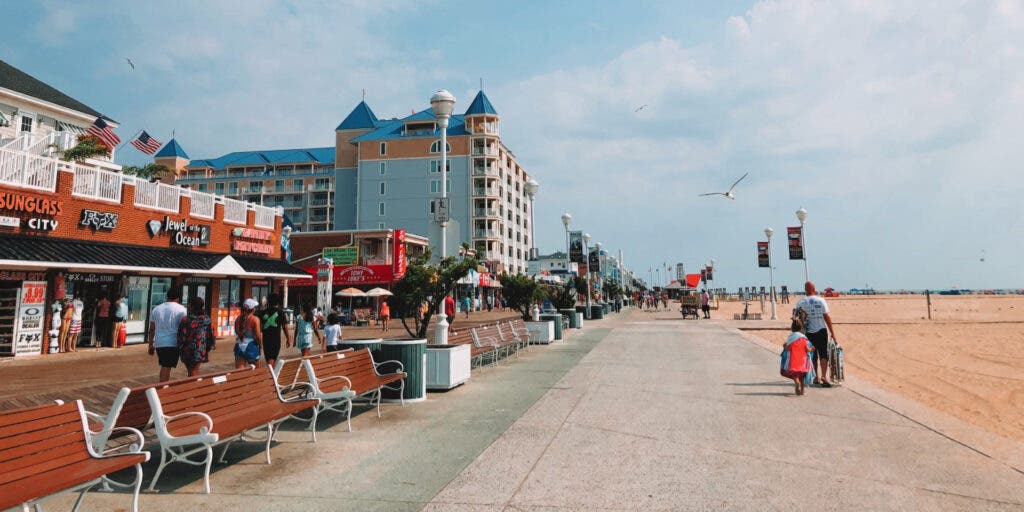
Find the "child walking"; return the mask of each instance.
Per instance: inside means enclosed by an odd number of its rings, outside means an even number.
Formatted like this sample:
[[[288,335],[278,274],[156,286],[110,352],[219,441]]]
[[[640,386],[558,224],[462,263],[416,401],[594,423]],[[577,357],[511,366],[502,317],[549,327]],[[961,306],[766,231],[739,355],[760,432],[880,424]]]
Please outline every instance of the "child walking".
[[[340,325],[340,318],[336,313],[331,313],[328,317],[327,321],[328,325],[324,328],[324,335],[322,339],[322,350],[325,352],[331,352],[340,350],[338,344],[342,334]]]
[[[809,354],[815,349],[803,332],[803,324],[799,318],[793,318],[791,326],[791,333],[786,342],[782,354],[780,372],[782,376],[792,379],[795,385],[795,395],[804,395],[804,379],[812,369]]]

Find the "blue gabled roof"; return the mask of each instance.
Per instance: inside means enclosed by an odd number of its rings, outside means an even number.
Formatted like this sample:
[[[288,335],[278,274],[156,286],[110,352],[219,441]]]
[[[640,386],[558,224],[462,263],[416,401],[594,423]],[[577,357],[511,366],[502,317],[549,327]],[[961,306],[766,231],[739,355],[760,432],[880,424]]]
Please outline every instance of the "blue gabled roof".
[[[356,142],[374,141],[407,138],[440,137],[440,130],[436,129],[433,133],[418,135],[404,135],[404,125],[410,121],[434,121],[433,111],[429,108],[401,119],[396,119],[381,121],[378,129],[350,140]],[[465,125],[464,117],[460,115],[454,115],[450,118],[447,136],[453,136],[468,135]]]
[[[361,101],[338,126],[335,130],[362,129],[372,129],[379,126],[379,120],[365,101]]]
[[[282,164],[306,164],[315,162],[320,164],[333,165],[335,160],[335,147],[322,147],[320,148],[305,148],[274,150],[244,151],[230,153],[217,158],[209,159],[199,159],[191,161],[188,167],[192,168],[201,167],[208,167],[218,170],[239,166],[252,166]]]
[[[186,159],[190,159],[188,156],[174,138],[167,143],[154,155],[154,158],[171,157],[178,157]]]
[[[464,115],[468,116],[473,115],[487,114],[492,115],[498,115],[495,109],[483,91],[480,90],[466,111]]]

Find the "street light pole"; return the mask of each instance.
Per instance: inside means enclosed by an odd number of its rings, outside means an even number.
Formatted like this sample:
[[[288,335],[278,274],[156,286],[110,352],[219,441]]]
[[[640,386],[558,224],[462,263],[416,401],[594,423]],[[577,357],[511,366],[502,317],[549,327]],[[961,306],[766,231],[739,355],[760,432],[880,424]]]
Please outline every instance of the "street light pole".
[[[802,207],[796,211],[796,215],[800,223],[801,229],[800,233],[801,239],[802,254],[803,258],[805,275],[805,282],[810,282],[807,256],[807,247],[805,237],[805,221],[809,212]]]
[[[777,309],[774,288],[773,265],[773,261],[771,247],[771,241],[773,233],[773,230],[770,226],[764,229],[768,242],[768,257],[770,277],[770,287],[769,291],[770,295],[771,313],[771,320],[777,320]]]
[[[430,99],[432,111],[441,128],[441,172],[442,176],[441,185],[441,194],[442,202],[447,207],[447,130],[449,123],[449,119],[453,112],[455,101],[455,97],[446,90],[440,89]],[[447,242],[446,231],[448,220],[441,220],[441,259],[445,258],[447,254]],[[449,213],[451,208],[446,208]]]
[[[588,232],[583,234],[584,248],[584,253],[588,260],[588,271],[586,275],[587,291],[587,299],[586,306],[587,310],[586,317],[590,318],[591,296],[591,280],[590,275],[592,270],[589,263],[589,245],[591,238]]]
[[[570,247],[569,232],[569,226],[573,217],[567,212],[564,212],[561,217],[562,222],[565,228],[566,236],[566,275],[568,276],[569,271],[571,266]]]
[[[539,189],[539,185],[537,181],[531,178],[525,185],[525,190],[530,200],[530,254],[529,252],[530,259],[538,259],[538,251],[536,246],[535,233],[535,218],[534,214],[535,204],[535,196]]]

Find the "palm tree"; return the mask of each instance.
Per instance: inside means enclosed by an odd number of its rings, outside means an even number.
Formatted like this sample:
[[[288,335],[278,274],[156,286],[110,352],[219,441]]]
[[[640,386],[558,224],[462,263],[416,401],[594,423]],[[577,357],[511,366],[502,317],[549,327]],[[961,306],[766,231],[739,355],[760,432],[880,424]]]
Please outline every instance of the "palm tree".
[[[59,151],[60,158],[66,161],[70,161],[81,162],[89,158],[104,157],[110,158],[111,150],[99,138],[92,135],[84,134],[78,137],[76,145],[66,150]]]

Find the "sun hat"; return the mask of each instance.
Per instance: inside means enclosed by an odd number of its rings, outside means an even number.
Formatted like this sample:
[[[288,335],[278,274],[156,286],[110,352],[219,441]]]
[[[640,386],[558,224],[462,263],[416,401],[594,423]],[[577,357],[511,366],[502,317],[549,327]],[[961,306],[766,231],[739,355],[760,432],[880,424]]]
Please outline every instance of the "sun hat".
[[[254,299],[253,298],[249,298],[244,301],[243,306],[248,309],[253,310],[257,307],[259,303]]]

